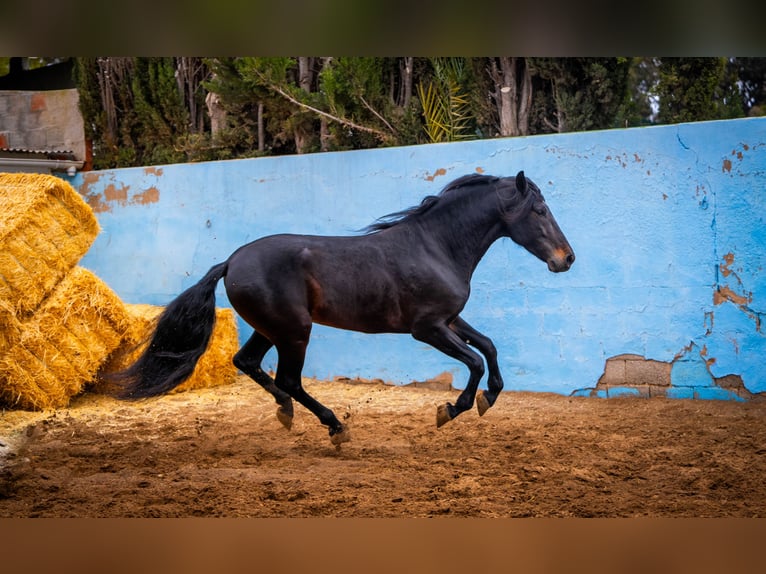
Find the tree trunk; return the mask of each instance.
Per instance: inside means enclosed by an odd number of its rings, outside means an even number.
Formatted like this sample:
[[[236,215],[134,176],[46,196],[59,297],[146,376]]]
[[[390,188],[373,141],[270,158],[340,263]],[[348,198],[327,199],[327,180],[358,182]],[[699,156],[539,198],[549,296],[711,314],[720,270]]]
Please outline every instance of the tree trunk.
[[[201,133],[204,129],[204,123],[202,110],[197,101],[197,94],[200,87],[201,83],[205,78],[205,66],[201,58],[197,57],[180,57],[176,59],[176,79],[179,92],[186,103],[186,107],[189,113],[189,129],[191,133]]]
[[[329,131],[328,122],[327,118],[321,116],[320,121],[320,150],[323,152],[329,151],[329,144],[332,136]]]
[[[298,83],[301,89],[308,93],[312,92],[313,80],[313,58],[307,57],[298,57]],[[294,129],[293,134],[296,147],[296,152],[300,154],[304,153],[311,141],[311,134],[307,132],[304,126],[299,125]]]
[[[531,77],[525,58],[503,57],[491,59],[490,72],[496,90],[491,94],[495,101],[498,112],[500,136],[512,136],[527,135],[529,131],[529,114],[532,102],[532,92]]]
[[[526,60],[522,58],[521,65],[522,69],[521,74],[521,86],[520,95],[518,103],[518,117],[519,135],[527,135],[529,132],[529,116],[532,106],[532,96],[533,94],[531,76]]]
[[[264,108],[264,104],[259,101],[257,111],[257,134],[258,138],[257,147],[259,152],[263,152],[265,149],[265,134],[263,114]]]
[[[400,98],[400,104],[402,108],[407,109],[409,106],[412,94],[413,82],[413,77],[414,57],[405,57],[401,65],[402,73],[402,98]]]
[[[213,92],[209,92],[206,97],[205,101],[210,119],[211,123],[211,135],[213,140],[215,141],[225,126],[226,120],[226,112],[221,104],[220,97],[219,95]]]
[[[313,58],[307,57],[298,57],[298,66],[299,70],[298,75],[298,82],[300,87],[305,91],[310,93],[312,91],[313,77]]]

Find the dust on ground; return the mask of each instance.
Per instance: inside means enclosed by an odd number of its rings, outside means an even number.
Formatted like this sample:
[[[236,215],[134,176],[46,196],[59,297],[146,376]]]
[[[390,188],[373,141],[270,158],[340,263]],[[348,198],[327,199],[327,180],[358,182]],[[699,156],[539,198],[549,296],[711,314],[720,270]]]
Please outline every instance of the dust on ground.
[[[351,429],[351,441],[335,449],[325,430],[311,414],[297,404],[294,425],[289,432],[276,420],[274,399],[243,375],[232,385],[169,395],[137,403],[124,403],[105,396],[85,394],[65,409],[46,413],[0,412],[0,517],[563,517],[766,517],[766,401],[737,402],[643,398],[596,399],[527,392],[505,392],[483,418],[473,409],[437,430],[435,423],[436,406],[458,396],[456,389],[391,386],[381,383],[305,381],[306,389],[335,412]]]

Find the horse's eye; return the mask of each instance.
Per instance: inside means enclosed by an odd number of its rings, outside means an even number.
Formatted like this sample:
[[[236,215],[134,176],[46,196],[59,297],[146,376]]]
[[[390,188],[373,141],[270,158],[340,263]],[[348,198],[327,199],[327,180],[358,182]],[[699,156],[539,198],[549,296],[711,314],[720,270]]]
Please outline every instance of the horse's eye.
[[[544,204],[538,204],[533,207],[534,212],[539,215],[543,216],[546,212],[546,208]]]

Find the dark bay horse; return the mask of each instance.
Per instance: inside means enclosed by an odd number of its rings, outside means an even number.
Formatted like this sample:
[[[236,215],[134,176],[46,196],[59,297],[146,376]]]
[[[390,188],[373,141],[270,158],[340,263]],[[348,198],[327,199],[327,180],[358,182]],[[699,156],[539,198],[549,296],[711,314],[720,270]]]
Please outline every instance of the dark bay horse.
[[[546,204],[539,188],[521,172],[512,178],[473,174],[456,179],[435,196],[428,196],[416,207],[386,216],[364,230],[362,235],[335,237],[282,234],[265,237],[240,247],[225,261],[212,267],[197,284],[187,289],[168,305],[159,319],[147,350],[121,376],[123,398],[142,398],[163,394],[187,380],[208,344],[215,320],[215,290],[217,282],[224,277],[227,296],[235,311],[256,331],[234,357],[234,364],[273,395],[278,405],[277,416],[285,427],[291,428],[294,398],[328,427],[331,441],[337,445],[350,439],[347,429],[331,411],[308,394],[302,387],[301,373],[313,323],[370,333],[408,333],[468,366],[469,380],[453,406],[450,402],[437,408],[437,427],[477,404],[481,416],[493,405],[503,387],[493,342],[459,316],[469,297],[471,276],[492,242],[507,236],[544,262],[553,273],[567,271],[575,260],[574,253]],[[275,379],[263,371],[261,361],[272,345],[278,350],[278,364]],[[487,392],[477,391],[486,366],[472,346],[484,356],[488,371]]]

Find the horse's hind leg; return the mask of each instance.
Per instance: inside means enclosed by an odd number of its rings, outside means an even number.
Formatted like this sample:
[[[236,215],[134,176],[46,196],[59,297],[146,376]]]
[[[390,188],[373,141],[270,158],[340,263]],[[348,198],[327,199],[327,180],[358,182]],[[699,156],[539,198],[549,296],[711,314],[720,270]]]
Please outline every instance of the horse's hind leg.
[[[504,385],[497,362],[497,351],[491,339],[476,330],[461,318],[459,316],[451,325],[452,330],[456,332],[460,338],[480,351],[486,358],[488,374],[488,388],[486,392],[478,391],[475,398],[478,411],[481,417],[494,404]]]
[[[278,354],[278,365],[275,382],[277,387],[285,391],[302,405],[312,412],[320,421],[323,425],[328,426],[331,442],[337,446],[350,440],[347,428],[341,423],[330,409],[324,406],[306,392],[302,385],[301,376],[310,329],[310,323],[303,336],[276,343]]]
[[[233,358],[235,366],[258,383],[274,397],[278,405],[277,414],[278,419],[288,430],[292,427],[293,413],[293,404],[290,395],[277,387],[273,379],[263,371],[261,364],[264,356],[273,345],[266,337],[255,332]]]

